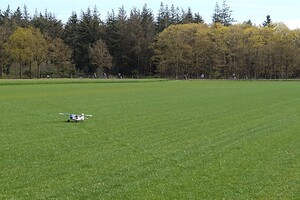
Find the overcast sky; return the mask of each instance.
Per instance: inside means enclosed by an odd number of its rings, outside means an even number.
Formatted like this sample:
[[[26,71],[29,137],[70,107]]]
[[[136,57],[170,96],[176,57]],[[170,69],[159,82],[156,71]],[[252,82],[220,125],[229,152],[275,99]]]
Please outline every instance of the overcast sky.
[[[78,15],[82,10],[86,11],[89,6],[92,10],[96,6],[100,14],[101,19],[105,20],[107,16],[107,12],[111,12],[113,10],[117,13],[119,7],[123,5],[127,12],[128,15],[131,8],[135,7],[141,10],[146,3],[147,7],[152,10],[155,15],[159,9],[161,2],[170,7],[173,3],[175,7],[183,8],[186,12],[189,6],[193,13],[198,13],[202,16],[206,23],[211,23],[211,17],[213,13],[216,2],[217,2],[221,5],[223,0],[164,0],[166,1],[158,0],[153,0],[149,1],[141,0],[129,0],[125,1],[115,0],[53,0],[49,1],[33,0],[0,0],[0,8],[2,11],[6,10],[7,6],[10,5],[11,10],[15,11],[18,6],[22,9],[26,5],[30,14],[33,15],[35,11],[44,12],[46,8],[50,12],[55,14],[56,18],[61,20],[65,23],[71,15],[72,11],[75,11]],[[282,22],[289,26],[291,29],[300,28],[300,14],[299,10],[300,6],[300,0],[286,0],[282,1],[276,0],[227,0],[226,3],[233,11],[232,13],[233,17],[236,21],[241,23],[250,19],[254,24],[259,25],[266,19],[266,15],[270,15],[273,22]]]

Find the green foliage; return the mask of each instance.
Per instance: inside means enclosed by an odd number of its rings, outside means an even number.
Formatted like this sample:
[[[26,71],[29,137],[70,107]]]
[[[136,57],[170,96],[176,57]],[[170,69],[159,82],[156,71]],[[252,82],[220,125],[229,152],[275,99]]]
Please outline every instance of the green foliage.
[[[25,66],[29,66],[30,79],[32,77],[32,64],[36,62],[38,73],[38,77],[40,77],[40,64],[47,59],[47,55],[48,45],[46,40],[43,34],[37,29],[31,27],[27,28],[22,28],[18,27],[14,33],[10,36],[8,41],[6,45],[6,49],[7,51],[14,61],[18,62],[20,66],[20,78],[22,78],[22,70]]]
[[[98,40],[95,45],[89,47],[89,53],[92,64],[96,66],[95,67],[94,72],[98,71],[102,72],[107,71],[112,67],[112,58],[107,48],[106,43],[101,40]]]
[[[81,19],[79,22],[77,35],[78,39],[77,41],[79,45],[78,45],[77,49],[78,53],[78,57],[76,59],[76,66],[77,68],[86,72],[92,72],[93,70],[92,65],[89,54],[89,46],[92,44],[96,43],[100,38],[100,36],[102,32],[101,21],[98,15],[96,8],[95,8],[93,14],[92,11],[88,8],[86,12],[82,12],[81,15]]]
[[[34,62],[36,62],[37,68],[37,72],[39,79],[41,76],[40,69],[40,65],[47,60],[48,47],[49,45],[45,37],[40,31],[39,29],[34,29],[33,32],[34,37],[33,46]],[[32,77],[31,75],[30,79]]]
[[[185,10],[181,9],[181,13],[178,7],[176,7],[172,4],[171,8],[170,9],[168,5],[164,5],[161,1],[161,3],[156,20],[156,29],[158,33],[169,27],[171,25],[181,24],[196,23],[204,23],[204,21],[200,14],[198,13],[193,14],[193,13],[190,7],[189,7],[187,13]]]
[[[129,24],[126,13],[125,8],[121,7],[116,15],[113,10],[109,15],[107,23],[106,22],[104,37],[109,50],[113,58],[113,64],[112,71],[115,73],[119,73],[119,72],[128,74],[131,62],[130,61],[129,53],[133,50],[132,46],[136,44],[130,44],[131,40],[131,35],[134,30],[129,29]],[[140,26],[139,22],[136,26]],[[135,38],[138,40],[141,38]]]
[[[33,16],[33,17],[30,23],[31,23],[32,26],[40,30],[41,30],[42,33],[48,37],[53,38],[51,39],[62,37],[63,31],[64,31],[62,22],[61,21],[61,20],[56,19],[55,14],[51,13],[46,10],[44,14],[36,12]]]
[[[54,66],[56,73],[58,77],[70,77],[70,75],[74,74],[75,68],[74,70],[74,65],[72,64],[71,59],[72,54],[71,53],[71,49],[64,43],[62,39],[55,38],[57,39],[52,40],[48,50],[49,52],[49,57],[51,62]]]
[[[68,45],[72,52],[72,59],[78,69],[80,67],[79,64],[81,57],[80,51],[79,47],[80,47],[79,28],[79,20],[77,14],[74,12],[73,12],[65,26],[63,38],[64,42]]]
[[[103,22],[96,7],[82,11],[79,16],[74,11],[65,25],[46,9],[43,13],[36,11],[31,17],[25,4],[23,10],[18,7],[14,12],[9,7],[4,11],[0,11],[0,77],[5,73],[5,77],[16,78],[19,73],[19,77],[34,78],[39,78],[50,74],[65,77],[75,73],[79,76],[86,75],[91,76],[99,67],[92,58],[101,57],[101,55],[91,55],[90,47],[95,47],[100,40],[106,44],[112,60],[111,66],[107,72],[113,74],[121,73],[128,77],[135,75],[146,77],[154,75],[179,78],[188,75],[194,79],[203,74],[207,77],[230,78],[234,73],[239,78],[300,78],[299,43],[299,30],[293,31],[288,29],[284,24],[273,22],[269,15],[262,26],[254,26],[250,20],[241,24],[233,25],[232,11],[225,0],[223,0],[222,5],[216,4],[213,16],[213,24],[205,24],[200,14],[192,12],[190,7],[187,11],[162,3],[156,17],[145,3],[142,10],[132,8],[128,16],[124,7],[120,7],[116,15],[113,9]],[[19,48],[19,55],[15,48],[11,50],[8,39],[19,28],[27,29],[33,27],[35,42]],[[163,31],[170,32],[171,38]],[[61,47],[55,52],[55,46]],[[59,56],[58,52],[66,52]],[[68,47],[63,45],[61,39]],[[60,40],[59,45],[55,42]],[[189,24],[200,24],[195,26]]]
[[[262,24],[264,27],[274,27],[273,23],[269,14],[268,16],[267,14],[266,19]]]
[[[5,67],[6,66],[7,66],[10,60],[9,59],[9,55],[5,48],[8,48],[4,46],[6,46],[6,42],[7,42],[10,35],[10,32],[8,28],[4,26],[0,26],[0,79],[4,73],[6,72]]]
[[[226,0],[223,0],[221,8],[218,3],[217,1],[216,3],[212,19],[213,23],[215,24],[219,23],[225,26],[229,26],[232,25],[233,21],[234,23],[235,21],[232,17],[232,12],[233,12],[230,8],[226,3]]]
[[[200,24],[176,25],[166,29],[158,35],[155,48],[155,55],[153,58],[156,62],[160,73],[165,76],[173,76],[179,72],[183,77],[183,73],[188,73],[194,77],[199,77],[203,72],[207,77],[214,78],[231,78],[234,73],[239,78],[248,78],[273,79],[294,78],[299,77],[299,68],[300,64],[299,59],[299,30],[291,31],[284,24],[280,23],[274,24],[274,28],[270,27],[258,27],[242,24],[229,26],[225,26],[219,23],[217,23],[210,27]]]
[[[47,80],[4,80],[16,83],[16,85],[0,85],[1,122],[0,145],[0,195],[2,199],[227,199],[297,199],[299,195],[299,155],[299,108],[299,82],[231,81],[184,81],[144,82],[121,80],[117,83],[95,80],[74,79],[74,84],[59,84],[59,82],[71,83],[72,80]],[[94,115],[82,123],[65,123],[66,117],[57,115],[60,112],[83,112]],[[20,86],[19,81],[28,83]]]
[[[33,29],[31,28],[19,28],[21,27],[17,28],[15,32],[10,36],[6,46],[7,53],[8,51],[13,59],[19,63],[19,73],[21,79],[23,74],[22,69],[26,63],[27,64],[33,62],[34,58],[34,52],[33,50],[35,38],[34,39]]]

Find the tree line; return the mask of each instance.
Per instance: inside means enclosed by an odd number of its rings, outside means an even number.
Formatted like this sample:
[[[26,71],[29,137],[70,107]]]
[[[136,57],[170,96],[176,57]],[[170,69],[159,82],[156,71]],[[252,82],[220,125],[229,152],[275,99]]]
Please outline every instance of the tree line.
[[[212,24],[205,23],[200,14],[192,12],[191,7],[186,11],[173,5],[170,7],[161,3],[157,16],[145,4],[142,10],[135,8],[131,9],[128,16],[123,6],[119,8],[117,13],[112,10],[103,22],[96,7],[82,11],[79,15],[74,11],[64,25],[53,13],[46,11],[42,13],[37,11],[31,16],[28,12],[26,6],[13,11],[9,7],[4,11],[0,11],[0,78],[37,78],[49,76],[54,77],[100,76],[104,73],[114,75],[120,73],[128,77],[145,77],[154,76],[178,78],[186,77],[197,78],[202,75],[208,78],[229,78],[233,76],[239,78],[298,78],[300,71],[300,30],[289,30],[284,24],[271,22],[270,16],[259,26],[253,25],[250,20],[240,24],[236,24],[229,6],[223,1],[222,5],[216,4],[212,17]]]
[[[290,30],[283,24],[278,24],[274,26],[259,27],[246,24],[241,24],[229,26],[225,26],[217,23],[212,26],[204,24],[191,24],[171,26],[166,29],[158,35],[155,48],[155,58],[159,71],[164,75],[178,78],[188,74],[191,77],[198,78],[203,74],[209,78],[235,78],[276,79],[299,78],[300,72],[300,30]]]

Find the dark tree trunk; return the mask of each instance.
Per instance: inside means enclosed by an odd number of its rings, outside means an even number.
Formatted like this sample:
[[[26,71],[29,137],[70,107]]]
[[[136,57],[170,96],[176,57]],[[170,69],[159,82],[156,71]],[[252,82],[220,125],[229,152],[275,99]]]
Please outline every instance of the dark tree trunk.
[[[21,80],[22,78],[22,63],[20,61],[19,70],[19,74]]]
[[[4,65],[0,64],[0,79],[2,77],[3,73],[3,66]]]
[[[32,63],[30,61],[29,65],[30,69],[30,79],[32,79]]]

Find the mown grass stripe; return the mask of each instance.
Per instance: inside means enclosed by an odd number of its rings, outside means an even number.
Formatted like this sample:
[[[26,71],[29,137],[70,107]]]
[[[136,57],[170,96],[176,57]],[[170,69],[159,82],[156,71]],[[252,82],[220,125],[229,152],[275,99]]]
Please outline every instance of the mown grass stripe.
[[[296,82],[228,81],[164,81],[160,82],[127,83],[123,84],[114,83],[104,84],[61,84],[1,85],[0,90],[0,105],[2,113],[5,117],[0,121],[1,128],[0,135],[0,195],[5,198],[26,199],[54,198],[61,199],[73,198],[92,199],[217,199],[227,198],[232,199],[296,199],[299,189],[299,125],[299,93],[300,85]],[[60,112],[86,112],[94,116],[82,123],[66,123],[66,118],[57,114]]]

